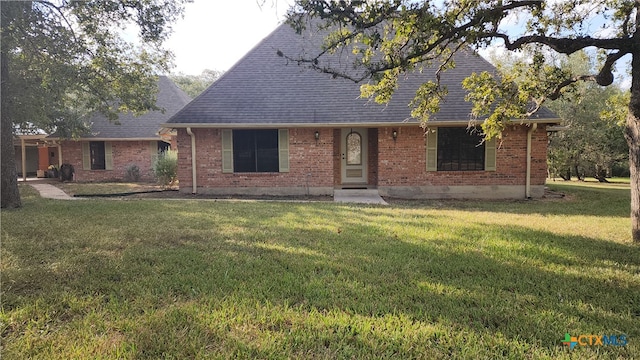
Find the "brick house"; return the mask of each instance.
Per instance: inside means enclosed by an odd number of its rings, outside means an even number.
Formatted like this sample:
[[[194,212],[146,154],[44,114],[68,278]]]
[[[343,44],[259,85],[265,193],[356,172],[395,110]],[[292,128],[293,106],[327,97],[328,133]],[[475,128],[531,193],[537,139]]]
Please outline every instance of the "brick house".
[[[160,76],[158,82],[157,106],[164,110],[151,111],[139,116],[135,116],[131,113],[123,113],[119,115],[118,124],[111,122],[102,114],[96,114],[89,119],[91,126],[91,133],[78,139],[68,140],[58,138],[54,135],[47,138],[53,151],[59,152],[58,158],[59,164],[68,163],[74,166],[76,181],[116,181],[124,179],[128,168],[135,164],[139,169],[142,181],[153,180],[153,175],[151,171],[153,160],[159,151],[171,148],[176,148],[175,137],[170,135],[164,136],[159,135],[160,125],[166,121],[192,99],[165,76]]]
[[[449,94],[424,131],[412,117],[408,106],[418,86],[434,76],[435,68],[428,68],[402,78],[391,102],[383,106],[360,97],[360,84],[303,68],[281,56],[303,54],[306,49],[317,49],[324,36],[307,31],[303,36],[298,35],[287,25],[282,25],[260,43],[197,98],[173,116],[164,126],[177,130],[180,191],[211,194],[332,195],[335,189],[364,188],[377,189],[380,195],[401,198],[518,198],[543,196],[546,176],[547,125],[559,123],[557,116],[543,108],[531,119],[508,126],[499,143],[492,141],[479,145],[481,138],[467,131],[471,104],[464,100],[466,94],[461,85],[462,80],[473,72],[495,71],[494,67],[470,50],[463,50],[454,57],[457,67],[444,73],[441,80],[448,88]],[[337,61],[335,54],[326,61]]]

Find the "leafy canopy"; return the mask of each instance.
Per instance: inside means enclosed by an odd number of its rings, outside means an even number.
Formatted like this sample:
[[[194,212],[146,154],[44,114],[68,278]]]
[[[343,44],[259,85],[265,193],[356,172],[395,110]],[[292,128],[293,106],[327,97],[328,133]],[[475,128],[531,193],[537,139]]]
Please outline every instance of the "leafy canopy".
[[[191,97],[194,98],[198,96],[223,74],[225,72],[216,70],[204,69],[200,75],[191,75],[180,73],[170,76],[171,80],[186,93]]]
[[[484,119],[482,126],[487,137],[496,137],[509,121],[526,118],[538,110],[547,99],[557,99],[581,81],[593,81],[602,86],[610,85],[614,79],[612,70],[616,62],[634,49],[632,38],[635,30],[636,3],[632,1],[616,0],[590,1],[561,0],[550,2],[535,0],[508,1],[494,0],[409,1],[402,0],[343,1],[297,0],[288,15],[288,22],[299,31],[309,26],[333,29],[317,56],[305,59],[296,59],[312,68],[356,81],[371,80],[361,87],[362,95],[380,102],[389,102],[396,88],[399,75],[410,71],[421,70],[424,64],[438,64],[435,81],[425,83],[417,92],[411,104],[414,117],[427,121],[432,113],[438,112],[440,100],[448,93],[438,80],[442,72],[453,66],[452,55],[466,45],[477,49],[500,43],[510,50],[527,49],[533,56],[514,67],[514,72],[498,79],[493,73],[474,74],[462,84],[469,92],[468,100],[474,102],[472,118]],[[548,52],[568,55],[585,48],[595,48],[601,51],[602,60],[598,69],[592,73],[573,74],[556,63],[548,61]],[[328,67],[318,60],[323,54],[336,51],[347,48],[353,55],[353,66],[362,70],[356,77],[341,70]]]
[[[98,111],[116,121],[118,112],[130,111],[141,113],[155,108],[156,75],[166,72],[171,67],[172,54],[161,46],[171,32],[170,24],[182,15],[185,0],[97,0],[89,1],[52,0],[48,1],[30,1],[2,2],[2,51],[8,64],[8,91],[2,93],[2,102],[7,101],[11,120],[23,129],[33,126],[67,137],[81,135],[86,129],[84,119],[88,113]],[[138,29],[137,39],[131,34]]]

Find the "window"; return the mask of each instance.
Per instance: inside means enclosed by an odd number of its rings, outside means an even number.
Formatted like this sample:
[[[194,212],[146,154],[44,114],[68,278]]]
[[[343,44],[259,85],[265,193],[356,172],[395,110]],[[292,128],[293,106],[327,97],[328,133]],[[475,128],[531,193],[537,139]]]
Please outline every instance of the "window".
[[[160,153],[170,150],[170,144],[166,142],[162,141],[157,141],[157,152]]]
[[[352,132],[347,135],[346,141],[347,147],[347,157],[346,161],[347,165],[362,165],[362,139],[360,135],[356,132]]]
[[[277,129],[270,130],[233,130],[233,172],[279,172],[279,138]]]
[[[113,160],[112,143],[107,141],[92,141],[88,142],[82,142],[82,166],[83,170],[113,170]]]
[[[102,141],[93,141],[89,143],[90,153],[90,158],[91,170],[106,170],[105,151],[105,143]]]
[[[471,133],[467,128],[439,128],[437,132],[437,171],[464,171],[485,170],[485,145],[482,141],[482,137],[476,132]]]

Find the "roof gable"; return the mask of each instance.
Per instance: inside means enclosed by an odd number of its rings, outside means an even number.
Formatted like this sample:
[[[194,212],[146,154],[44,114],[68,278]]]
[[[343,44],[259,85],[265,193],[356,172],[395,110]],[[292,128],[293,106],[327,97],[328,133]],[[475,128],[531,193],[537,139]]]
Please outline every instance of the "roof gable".
[[[89,120],[91,124],[91,134],[82,137],[84,138],[115,139],[159,139],[158,132],[161,128],[161,124],[165,123],[175,114],[186,105],[188,104],[191,98],[179,88],[166,76],[160,76],[158,80],[158,90],[156,104],[162,110],[154,111],[150,111],[139,116],[135,116],[132,112],[119,113],[118,124],[109,121],[106,116],[98,113],[91,116]]]
[[[169,120],[168,125],[236,126],[296,125],[342,125],[399,123],[411,119],[411,109],[408,105],[414,97],[418,87],[426,81],[435,79],[436,67],[426,67],[420,72],[413,72],[399,80],[399,86],[388,104],[382,105],[360,97],[360,84],[300,66],[277,54],[281,52],[290,56],[302,55],[306,49],[319,49],[325,35],[308,30],[301,37],[288,25],[282,24],[199,96]],[[473,72],[496,71],[493,66],[470,49],[463,49],[454,56],[456,67],[442,74],[441,83],[447,87],[449,93],[441,103],[441,110],[432,116],[431,121],[446,122],[468,122],[472,105],[464,100],[467,93],[462,87],[462,80]],[[333,62],[332,66],[350,66],[350,59],[334,56],[327,59]],[[556,119],[556,115],[543,108],[531,119]]]

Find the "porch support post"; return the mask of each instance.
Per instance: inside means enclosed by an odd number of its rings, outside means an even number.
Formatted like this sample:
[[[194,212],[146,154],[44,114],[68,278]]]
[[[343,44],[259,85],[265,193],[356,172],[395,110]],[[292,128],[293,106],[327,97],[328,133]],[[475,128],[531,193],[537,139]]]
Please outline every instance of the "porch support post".
[[[21,159],[22,173],[23,181],[26,181],[27,179],[26,159],[26,148],[25,139],[21,137]]]
[[[58,152],[58,169],[60,169],[63,163],[62,154],[62,148],[60,143],[58,142],[57,146]]]

